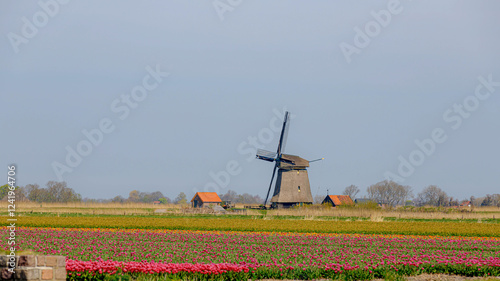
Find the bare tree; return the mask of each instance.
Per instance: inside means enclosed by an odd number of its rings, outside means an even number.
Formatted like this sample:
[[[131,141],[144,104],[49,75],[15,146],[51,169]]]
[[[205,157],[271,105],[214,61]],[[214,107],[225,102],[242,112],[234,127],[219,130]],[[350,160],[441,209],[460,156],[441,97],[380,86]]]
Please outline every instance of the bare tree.
[[[41,202],[73,202],[82,200],[81,195],[77,193],[72,189],[67,187],[66,182],[49,181],[46,188],[41,188],[36,184],[29,184],[24,187],[23,191],[25,195],[30,201]]]
[[[381,203],[387,204],[393,206],[400,204],[405,204],[406,200],[412,198],[413,195],[411,187],[401,185],[393,181],[385,180],[367,188],[367,192],[369,199]]]
[[[221,196],[221,200],[226,201],[230,201],[233,203],[254,204],[262,204],[263,200],[259,195],[252,195],[247,193],[241,194],[241,195],[236,192],[232,190],[228,190],[225,194]]]
[[[435,206],[447,206],[449,205],[451,200],[450,199],[445,192],[438,187],[434,185],[430,185],[417,195],[417,199],[414,201],[416,201],[418,206],[430,205]]]
[[[493,204],[491,205],[498,207],[500,207],[500,194],[494,194],[492,195],[493,199]]]
[[[36,202],[42,202],[40,201],[41,197],[41,191],[38,184],[29,184],[25,186],[25,191],[27,195],[28,199],[28,200]]]
[[[314,198],[314,204],[321,204],[325,198],[327,196],[323,195],[315,195]]]
[[[227,194],[222,195],[222,198],[220,198],[224,201],[229,201],[236,202],[237,198],[238,200],[238,196],[237,192],[236,192],[232,190],[229,190],[225,193]]]
[[[356,196],[360,191],[360,189],[356,186],[354,185],[350,185],[345,188],[343,192],[343,195],[347,195],[353,200],[354,200]]]

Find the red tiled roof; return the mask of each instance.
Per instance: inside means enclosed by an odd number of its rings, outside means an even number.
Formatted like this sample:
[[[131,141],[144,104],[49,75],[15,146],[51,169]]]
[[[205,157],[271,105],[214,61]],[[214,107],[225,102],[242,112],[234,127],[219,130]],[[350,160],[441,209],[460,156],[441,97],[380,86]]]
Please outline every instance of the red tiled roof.
[[[354,204],[354,203],[350,197],[351,196],[345,195],[328,195],[332,201],[337,207],[337,205],[348,204]]]
[[[191,201],[192,203],[198,195],[201,201],[205,203],[210,202],[222,202],[216,192],[197,192]]]

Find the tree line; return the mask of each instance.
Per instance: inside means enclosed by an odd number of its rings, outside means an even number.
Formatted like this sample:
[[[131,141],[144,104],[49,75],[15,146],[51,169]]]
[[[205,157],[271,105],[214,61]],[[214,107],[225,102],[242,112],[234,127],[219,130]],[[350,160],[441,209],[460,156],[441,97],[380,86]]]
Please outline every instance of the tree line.
[[[410,204],[416,206],[440,206],[444,207],[457,206],[464,202],[471,201],[471,205],[476,206],[495,206],[500,207],[500,194],[488,194],[484,197],[480,198],[476,198],[472,196],[468,199],[459,200],[449,195],[444,191],[435,185],[431,185],[425,188],[415,196],[414,195],[411,187],[402,185],[395,182],[386,180],[367,187],[365,199],[368,199],[377,203],[386,204],[392,206]],[[361,190],[355,185],[350,185],[343,190],[343,195],[348,195],[354,200]]]
[[[177,204],[184,205],[188,204],[189,200],[184,192],[180,192],[178,196],[173,200],[163,194],[159,191],[151,192],[142,192],[138,190],[132,190],[126,198],[120,195],[116,196],[111,199],[98,199],[84,198],[74,190],[68,187],[66,182],[49,181],[44,188],[36,184],[29,184],[23,187],[16,187],[16,201],[28,201],[42,203],[61,203],[76,202],[99,203],[149,203],[158,202],[162,204],[172,203]],[[224,201],[231,201],[232,203],[255,204],[262,204],[263,200],[259,195],[252,195],[248,193],[239,194],[233,190],[229,190],[219,198]],[[0,199],[7,200],[7,196],[9,189],[7,184],[0,187]]]
[[[39,184],[29,184],[23,187],[16,187],[15,193],[16,195],[16,201],[50,202],[55,203],[78,202],[82,200],[81,195],[77,193],[72,189],[67,187],[66,182],[49,181],[44,188],[40,188]],[[0,186],[0,198],[5,199],[7,198],[7,194],[9,190],[8,185]]]
[[[150,192],[142,192],[135,190],[131,191],[128,198],[124,198],[121,196],[117,196],[112,199],[98,199],[82,198],[82,196],[73,189],[68,187],[66,182],[49,181],[43,189],[37,184],[29,184],[23,187],[21,186],[17,186],[15,191],[16,195],[16,201],[28,201],[42,203],[59,203],[78,202],[101,203],[117,202],[118,203],[151,203],[158,201],[165,204],[171,202],[171,200],[158,191],[149,193]],[[0,199],[7,200],[8,189],[8,185],[0,186]]]

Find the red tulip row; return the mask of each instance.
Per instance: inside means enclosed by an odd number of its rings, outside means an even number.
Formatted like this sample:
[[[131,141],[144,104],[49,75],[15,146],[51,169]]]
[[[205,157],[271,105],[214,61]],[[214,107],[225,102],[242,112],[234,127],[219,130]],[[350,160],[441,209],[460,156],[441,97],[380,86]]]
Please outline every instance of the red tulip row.
[[[301,268],[281,264],[272,266],[268,264],[231,264],[227,263],[197,264],[184,263],[180,264],[172,263],[140,262],[98,261],[80,261],[68,259],[66,268],[69,273],[69,280],[105,280],[106,275],[122,274],[143,275],[157,274],[171,276],[175,275],[194,278],[199,280],[210,279],[214,276],[222,276],[222,280],[226,279],[231,280],[235,279],[235,274],[240,274],[237,279],[253,279],[272,278],[276,279],[289,278],[309,279],[322,278],[332,278],[346,275],[358,280],[362,280],[385,277],[392,272],[402,275],[411,275],[425,273],[442,273],[472,276],[494,276],[500,274],[500,258],[487,258],[489,259],[447,260],[442,260],[435,264],[431,262],[402,262],[393,261],[377,266],[366,266],[362,268],[345,264],[331,264],[318,268],[305,267]]]
[[[219,264],[194,264],[184,263],[180,264],[172,263],[138,262],[102,261],[80,261],[68,259],[66,263],[66,270],[72,272],[89,272],[113,274],[120,272],[125,273],[150,273],[148,274],[160,273],[175,274],[181,272],[211,274],[220,274],[230,272],[248,272],[250,267],[251,266],[225,263]]]

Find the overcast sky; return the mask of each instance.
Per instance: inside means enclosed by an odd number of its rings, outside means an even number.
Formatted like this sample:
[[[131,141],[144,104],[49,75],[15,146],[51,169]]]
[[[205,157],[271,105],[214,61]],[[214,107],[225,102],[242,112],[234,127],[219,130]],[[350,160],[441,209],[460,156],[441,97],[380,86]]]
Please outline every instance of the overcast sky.
[[[458,199],[500,192],[500,51],[500,3],[496,1],[267,1],[260,0],[172,1],[42,1],[1,1],[0,6],[0,85],[1,121],[0,160],[6,180],[7,165],[16,163],[18,185],[34,183],[44,186],[49,180],[63,180],[84,197],[109,198],[119,195],[127,197],[130,190],[160,191],[173,199],[181,191],[191,196],[197,191],[209,190],[224,193],[229,189],[265,196],[274,164],[254,159],[255,144],[267,150],[276,150],[279,134],[276,129],[285,110],[293,113],[286,152],[311,160],[325,156],[325,161],[312,163],[309,172],[312,194],[339,194],[350,184],[358,185],[364,193],[367,186],[389,178],[413,187],[415,195],[428,185],[436,185]]]

